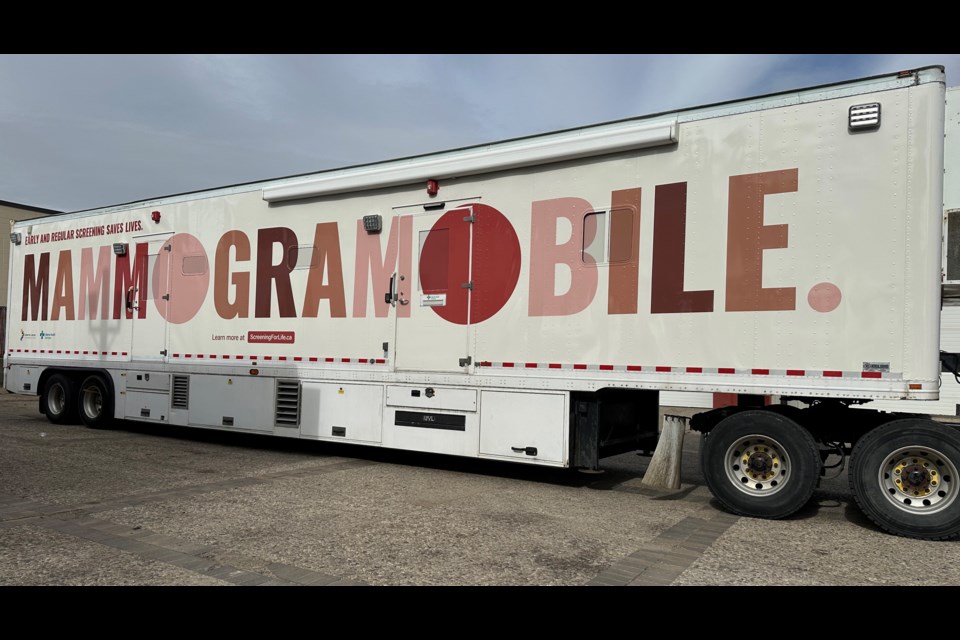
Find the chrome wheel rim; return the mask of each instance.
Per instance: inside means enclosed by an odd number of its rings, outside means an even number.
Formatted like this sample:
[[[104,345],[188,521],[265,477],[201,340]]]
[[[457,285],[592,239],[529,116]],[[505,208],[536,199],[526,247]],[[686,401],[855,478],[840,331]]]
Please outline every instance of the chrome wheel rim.
[[[903,512],[923,515],[937,513],[949,507],[956,500],[958,491],[958,477],[956,463],[942,453],[929,447],[913,446],[898,449],[886,457],[879,471],[878,481],[883,494],[889,502]]]
[[[82,405],[85,416],[92,419],[98,418],[101,415],[103,403],[103,397],[99,387],[92,385],[85,388],[82,395]]]
[[[64,412],[66,405],[66,392],[64,388],[61,384],[54,384],[49,389],[47,395],[47,405],[48,411],[54,415],[59,415]]]
[[[772,495],[782,490],[791,481],[792,469],[790,459],[784,447],[777,441],[767,436],[753,434],[741,438],[734,442],[727,450],[725,458],[725,470],[728,481],[740,491],[751,496],[760,497]]]

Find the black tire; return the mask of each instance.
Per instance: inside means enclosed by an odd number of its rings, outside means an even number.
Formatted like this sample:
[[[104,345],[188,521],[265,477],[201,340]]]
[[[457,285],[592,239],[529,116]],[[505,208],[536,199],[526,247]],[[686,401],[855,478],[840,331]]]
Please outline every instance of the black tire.
[[[46,380],[41,396],[41,409],[51,423],[58,424],[67,424],[76,421],[76,384],[74,380],[63,374],[53,374]]]
[[[102,376],[94,374],[87,377],[79,387],[77,395],[77,406],[81,421],[89,428],[105,428],[113,422],[113,400],[110,388]]]
[[[727,510],[740,515],[773,519],[786,517],[804,506],[811,498],[819,477],[821,464],[818,446],[808,431],[792,420],[776,413],[764,410],[748,410],[729,416],[716,425],[704,439],[701,454],[701,468],[707,484],[713,494]]]
[[[849,482],[857,503],[866,516],[885,531],[901,536],[932,540],[943,540],[960,537],[960,445],[960,429],[920,417],[891,421],[870,431],[858,441],[851,454]]]

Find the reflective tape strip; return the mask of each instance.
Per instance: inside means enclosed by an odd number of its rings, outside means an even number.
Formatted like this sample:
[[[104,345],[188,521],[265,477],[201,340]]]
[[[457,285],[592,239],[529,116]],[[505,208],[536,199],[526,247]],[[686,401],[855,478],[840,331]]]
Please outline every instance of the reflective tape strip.
[[[576,363],[572,364],[524,362],[525,363],[487,361],[483,360],[476,362],[477,368],[543,369],[580,372],[584,371],[619,372],[631,373],[648,372],[679,374],[713,374],[773,377],[838,378],[875,379],[901,379],[903,374],[873,371],[857,371],[753,368],[741,369],[730,367],[708,367],[688,366],[682,367],[664,366],[593,364]]]

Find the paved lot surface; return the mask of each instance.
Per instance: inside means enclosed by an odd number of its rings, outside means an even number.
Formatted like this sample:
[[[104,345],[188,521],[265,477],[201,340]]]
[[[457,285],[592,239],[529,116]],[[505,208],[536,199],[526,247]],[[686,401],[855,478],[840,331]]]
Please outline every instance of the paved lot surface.
[[[649,458],[627,453],[604,461],[605,474],[596,475],[358,447],[127,423],[105,431],[49,424],[37,411],[36,398],[0,394],[0,585],[763,585],[960,584],[960,544],[909,540],[882,534],[859,513],[846,488],[846,476],[824,482],[807,508],[785,521],[762,521],[736,517],[721,511],[707,492],[697,467],[698,434],[687,433],[681,490],[656,492],[640,485]]]

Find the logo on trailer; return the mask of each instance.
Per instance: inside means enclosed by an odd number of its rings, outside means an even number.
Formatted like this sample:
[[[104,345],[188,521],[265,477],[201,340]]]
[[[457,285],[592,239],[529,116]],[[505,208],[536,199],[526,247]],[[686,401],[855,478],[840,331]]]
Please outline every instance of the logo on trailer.
[[[172,325],[188,323],[212,298],[212,310],[220,319],[389,317],[392,307],[379,290],[397,273],[422,295],[420,304],[450,324],[477,325],[496,315],[516,294],[523,261],[527,265],[524,307],[527,317],[571,316],[586,311],[599,300],[608,315],[794,311],[803,297],[812,310],[827,314],[841,306],[841,289],[832,282],[808,282],[805,297],[796,286],[764,287],[764,253],[788,248],[788,224],[765,224],[764,211],[766,198],[785,198],[799,190],[799,170],[793,168],[728,177],[726,250],[712,268],[724,299],[712,289],[686,289],[687,182],[653,185],[652,215],[650,257],[641,255],[641,187],[613,190],[600,209],[582,198],[562,197],[530,202],[528,246],[522,250],[514,225],[519,221],[486,204],[476,203],[444,213],[415,242],[413,216],[394,215],[382,234],[368,234],[357,219],[354,246],[346,253],[340,236],[342,221],[317,222],[310,245],[290,227],[226,230],[210,248],[188,232],[171,235],[157,255],[150,255],[148,242],[133,242],[127,252],[114,254],[112,245],[25,254],[23,270],[21,321],[59,321],[144,318],[155,312]],[[292,336],[282,332],[258,332],[249,342],[293,343]],[[400,321],[410,317],[411,306],[401,305],[394,312]],[[344,270],[354,268],[352,291],[348,291]],[[294,269],[306,269],[305,277],[295,277]]]

